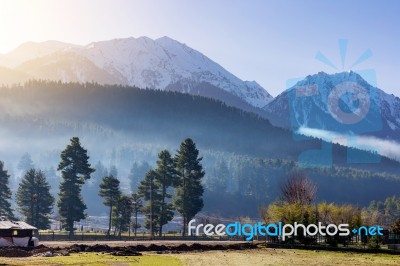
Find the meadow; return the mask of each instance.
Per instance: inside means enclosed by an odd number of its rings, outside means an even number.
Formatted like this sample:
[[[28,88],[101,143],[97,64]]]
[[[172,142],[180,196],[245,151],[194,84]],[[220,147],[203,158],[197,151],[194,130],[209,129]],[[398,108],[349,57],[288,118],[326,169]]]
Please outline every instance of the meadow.
[[[115,256],[107,254],[97,253],[74,253],[69,256],[47,257],[11,258],[0,258],[0,265],[94,265],[119,265],[123,266],[138,265],[167,265],[171,266],[180,265],[191,265],[195,266],[206,265],[289,265],[388,265],[400,265],[400,255],[374,254],[369,254],[345,252],[319,251],[306,250],[286,249],[258,248],[259,249],[247,250],[217,251],[197,252],[187,252],[176,254],[158,254],[150,252],[143,253],[143,256]]]

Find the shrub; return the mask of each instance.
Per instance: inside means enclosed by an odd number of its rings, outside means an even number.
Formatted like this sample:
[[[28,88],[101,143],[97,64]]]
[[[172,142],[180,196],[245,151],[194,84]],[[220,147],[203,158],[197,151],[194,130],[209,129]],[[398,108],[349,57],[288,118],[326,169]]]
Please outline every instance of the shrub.
[[[372,236],[374,237],[369,238],[368,243],[368,249],[380,249],[380,239],[376,236]]]

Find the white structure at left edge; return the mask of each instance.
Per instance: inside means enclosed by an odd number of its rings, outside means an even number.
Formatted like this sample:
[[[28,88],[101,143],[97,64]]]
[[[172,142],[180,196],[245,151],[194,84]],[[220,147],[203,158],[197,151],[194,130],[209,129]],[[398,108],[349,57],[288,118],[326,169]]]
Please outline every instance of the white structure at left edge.
[[[39,242],[37,238],[33,237],[33,233],[38,229],[24,222],[20,221],[12,221],[3,216],[0,216],[0,247],[15,246],[27,247],[31,247],[38,246]]]

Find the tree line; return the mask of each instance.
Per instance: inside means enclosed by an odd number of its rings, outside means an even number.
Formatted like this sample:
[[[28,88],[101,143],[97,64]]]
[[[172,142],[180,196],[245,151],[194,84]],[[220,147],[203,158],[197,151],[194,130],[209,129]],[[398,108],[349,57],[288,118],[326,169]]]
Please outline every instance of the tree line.
[[[163,230],[163,226],[173,219],[176,210],[182,217],[183,223],[183,229],[182,234],[184,235],[186,231],[186,224],[191,219],[203,208],[203,194],[204,190],[201,181],[205,174],[201,162],[201,158],[194,142],[190,138],[182,142],[176,155],[172,156],[168,150],[163,150],[159,153],[156,168],[148,171],[135,192],[129,197],[122,194],[119,185],[120,183],[117,177],[110,175],[104,177],[101,182],[99,195],[104,198],[104,204],[110,208],[108,234],[110,233],[113,223],[115,228],[114,233],[125,231],[130,223],[130,218],[134,212],[136,218],[134,226],[135,235],[138,227],[137,218],[138,211],[145,214],[145,226],[150,232],[152,236],[157,232],[161,237]]]
[[[162,227],[173,219],[176,212],[181,215],[183,222],[183,236],[186,231],[186,223],[196,215],[203,207],[203,192],[202,179],[205,174],[201,162],[202,158],[192,139],[187,138],[181,144],[177,152],[173,157],[168,150],[163,150],[159,153],[156,168],[148,171],[138,187],[131,195],[125,195],[121,192],[120,183],[117,176],[117,171],[112,171],[103,177],[99,187],[99,195],[104,199],[103,204],[109,207],[109,218],[108,235],[114,226],[114,234],[120,234],[128,229],[133,213],[136,217],[134,226],[135,234],[139,226],[137,218],[139,212],[145,213],[145,226],[150,232],[152,236],[156,233],[162,235]],[[59,187],[57,206],[62,227],[72,235],[74,231],[74,223],[85,218],[85,212],[87,208],[82,197],[82,187],[96,170],[90,166],[87,150],[82,146],[78,137],[73,137],[68,145],[61,153],[61,160],[56,170],[61,171],[61,180]],[[24,164],[29,168],[20,183],[16,196],[17,209],[24,217],[26,222],[35,226],[41,230],[49,227],[49,220],[55,200],[50,191],[50,187],[43,172],[35,169],[29,157],[24,159]],[[11,219],[15,219],[11,206],[11,200],[12,194],[9,187],[9,174],[4,167],[4,163],[0,161],[0,216],[6,216]]]
[[[315,197],[318,187],[304,172],[296,171],[289,174],[285,182],[281,185],[280,189],[281,197],[267,206],[260,207],[260,216],[266,224],[273,223],[282,222],[286,224],[301,223],[305,225],[322,223],[322,225],[347,223],[352,228],[358,228],[362,226],[382,225],[385,229],[389,229],[395,233],[400,234],[400,198],[395,196],[389,197],[383,202],[379,201],[372,201],[368,208],[362,208],[349,204],[338,204],[333,202],[327,203],[326,201],[316,202]],[[345,244],[349,242],[351,236],[342,237],[338,235],[333,236],[327,236],[327,243],[334,246],[340,243]],[[297,236],[287,241],[298,241],[302,243],[309,243],[316,240],[314,238],[304,237],[301,232]],[[376,248],[379,246],[379,241],[375,238],[368,240],[368,244]]]

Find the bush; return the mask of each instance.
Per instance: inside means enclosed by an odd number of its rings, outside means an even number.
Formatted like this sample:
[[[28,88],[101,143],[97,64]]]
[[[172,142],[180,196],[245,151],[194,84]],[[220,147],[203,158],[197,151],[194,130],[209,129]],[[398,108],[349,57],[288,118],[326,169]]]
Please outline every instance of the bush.
[[[392,224],[391,228],[393,233],[396,234],[400,234],[400,219],[397,220],[397,221]]]
[[[376,236],[372,236],[374,237],[369,238],[368,243],[368,249],[380,249],[380,239]]]

